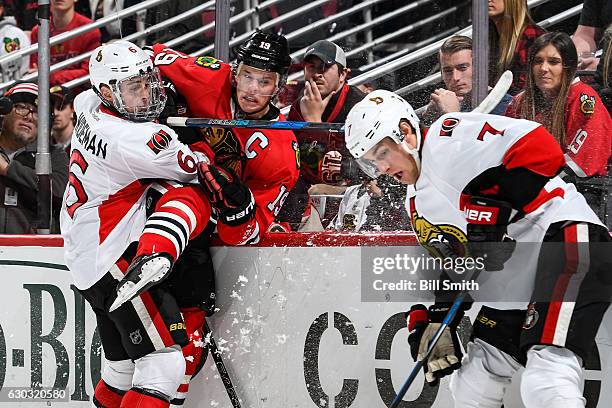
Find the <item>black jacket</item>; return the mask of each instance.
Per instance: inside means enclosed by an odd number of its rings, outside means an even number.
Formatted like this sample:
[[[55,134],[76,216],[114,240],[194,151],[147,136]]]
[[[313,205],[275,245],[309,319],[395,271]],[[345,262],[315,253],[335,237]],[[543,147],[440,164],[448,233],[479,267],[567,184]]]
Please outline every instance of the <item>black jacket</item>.
[[[25,234],[34,233],[37,226],[37,206],[38,178],[35,169],[36,144],[30,144],[17,152],[9,162],[7,176],[0,176],[0,233],[7,234]],[[52,233],[59,233],[59,211],[68,178],[68,158],[65,151],[60,147],[50,146],[52,172],[51,176],[52,190],[52,210],[53,218],[51,228]],[[8,154],[0,147],[0,154],[8,161]]]

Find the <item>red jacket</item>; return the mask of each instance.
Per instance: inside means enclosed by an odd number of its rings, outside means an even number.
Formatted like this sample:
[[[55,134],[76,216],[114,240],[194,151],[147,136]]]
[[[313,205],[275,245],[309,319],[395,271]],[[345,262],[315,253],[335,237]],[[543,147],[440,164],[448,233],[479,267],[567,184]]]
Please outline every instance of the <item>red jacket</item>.
[[[51,65],[90,51],[101,45],[101,33],[99,29],[96,29],[51,47]],[[87,75],[89,58],[87,58],[79,63],[58,71],[51,73],[50,78],[50,86],[60,85],[74,79]],[[76,12],[71,22],[65,27],[61,29],[57,29],[53,23],[53,18],[51,18],[50,33],[50,37],[61,34],[92,22],[90,19]],[[38,25],[31,30],[31,40],[32,44],[37,43],[38,33]],[[37,53],[31,55],[30,60],[30,66],[33,67],[37,64]]]
[[[565,139],[563,147],[565,151],[567,164],[578,177],[587,177],[606,174],[608,161],[610,157],[612,148],[612,122],[607,110],[595,90],[577,79],[570,87],[565,108]],[[514,97],[506,112],[506,116],[520,118],[520,112],[515,111],[523,93]],[[543,112],[539,112],[535,119],[539,124],[543,122],[542,118]]]

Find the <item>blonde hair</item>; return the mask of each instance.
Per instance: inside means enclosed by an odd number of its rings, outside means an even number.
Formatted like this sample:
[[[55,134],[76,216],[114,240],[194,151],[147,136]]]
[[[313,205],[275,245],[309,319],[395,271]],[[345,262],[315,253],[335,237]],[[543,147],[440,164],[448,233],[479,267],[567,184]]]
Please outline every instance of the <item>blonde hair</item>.
[[[492,50],[499,49],[495,69],[496,74],[499,75],[510,67],[513,59],[518,42],[526,26],[534,21],[530,16],[526,0],[504,0],[504,9],[499,26],[499,33],[496,25],[490,22],[489,37],[490,35],[490,46]]]
[[[564,150],[566,146],[565,139],[565,107],[570,88],[575,77],[577,66],[577,51],[569,35],[561,32],[550,32],[538,37],[531,47],[528,56],[528,65],[527,78],[524,92],[520,97],[518,111],[522,118],[536,121],[536,105],[543,115],[541,122],[555,138]],[[552,101],[546,98],[534,82],[533,67],[536,54],[547,45],[553,45],[560,54],[563,68],[562,73],[561,86],[558,94]]]
[[[610,70],[612,62],[612,23],[606,30],[604,36],[604,43],[607,44],[607,47],[600,63],[603,63],[603,68],[602,72],[603,76],[603,87],[608,88],[612,85],[610,81],[610,77],[612,73]]]

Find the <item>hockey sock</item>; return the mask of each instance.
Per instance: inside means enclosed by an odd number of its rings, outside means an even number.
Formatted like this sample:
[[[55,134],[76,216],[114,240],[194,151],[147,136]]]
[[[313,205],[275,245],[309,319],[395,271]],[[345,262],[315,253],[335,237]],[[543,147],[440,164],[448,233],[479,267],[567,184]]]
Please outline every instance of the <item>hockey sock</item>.
[[[180,308],[189,338],[189,343],[185,346],[182,349],[186,364],[185,375],[182,382],[179,386],[177,392],[177,397],[171,401],[172,407],[178,407],[183,405],[188,392],[190,380],[198,371],[202,362],[204,346],[203,335],[203,328],[205,316],[205,312],[199,308],[195,307],[191,308]]]
[[[126,393],[126,391],[118,389],[108,385],[101,378],[95,388],[93,400],[93,404],[97,407],[110,408],[119,408],[123,397]]]
[[[203,193],[199,188],[192,186],[185,186],[169,190],[161,197],[155,207],[155,212],[148,218],[139,241],[136,256],[162,252],[170,254],[176,260],[190,240],[200,234],[206,226],[211,216],[211,206]]]
[[[168,408],[171,404],[155,391],[141,389],[139,388],[132,388],[126,393],[121,402],[120,408]]]

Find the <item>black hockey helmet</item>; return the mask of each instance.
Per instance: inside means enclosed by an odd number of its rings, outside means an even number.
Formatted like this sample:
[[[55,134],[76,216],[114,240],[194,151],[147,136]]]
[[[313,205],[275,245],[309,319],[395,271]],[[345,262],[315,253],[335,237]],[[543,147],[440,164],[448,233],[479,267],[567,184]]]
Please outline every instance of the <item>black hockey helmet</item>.
[[[267,33],[257,30],[250,36],[248,40],[236,48],[237,66],[241,63],[256,68],[267,71],[277,72],[280,76],[279,88],[284,84],[291,61],[287,39],[282,35],[274,33]]]

